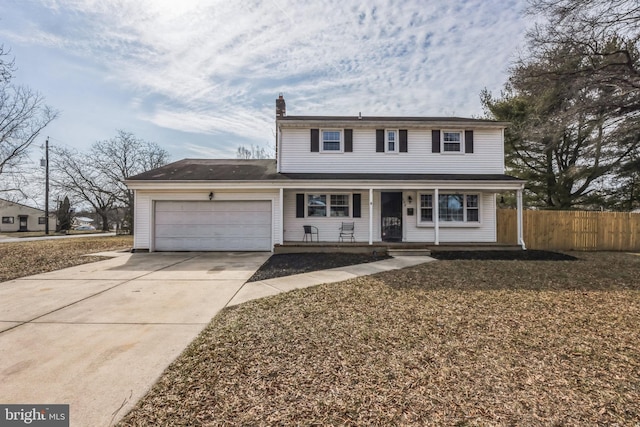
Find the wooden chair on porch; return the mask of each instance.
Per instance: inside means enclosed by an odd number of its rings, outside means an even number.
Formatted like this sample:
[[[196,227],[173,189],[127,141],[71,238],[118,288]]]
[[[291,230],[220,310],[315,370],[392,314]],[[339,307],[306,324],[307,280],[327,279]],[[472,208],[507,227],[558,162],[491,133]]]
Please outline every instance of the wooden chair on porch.
[[[315,234],[316,238],[316,242],[319,242],[319,237],[318,228],[314,226],[308,225],[303,225],[304,233],[303,241],[306,242],[309,238],[312,243],[313,241],[313,237]]]
[[[340,228],[339,241],[342,242],[344,241],[344,238],[349,238],[351,242],[355,242],[354,231],[354,223],[352,222],[343,222]]]

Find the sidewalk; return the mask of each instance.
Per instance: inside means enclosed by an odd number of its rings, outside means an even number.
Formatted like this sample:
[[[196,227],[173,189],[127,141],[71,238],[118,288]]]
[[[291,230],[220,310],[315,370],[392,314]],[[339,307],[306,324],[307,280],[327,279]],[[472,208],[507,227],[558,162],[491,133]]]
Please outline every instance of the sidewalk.
[[[427,262],[435,261],[435,259],[427,256],[399,256],[380,261],[306,273],[259,281],[245,283],[226,306],[234,306],[248,301],[297,289],[305,288],[325,283],[332,283],[346,280],[361,276],[374,274],[380,272],[409,267]]]
[[[48,240],[57,239],[79,238],[92,237],[113,237],[117,233],[113,232],[111,233],[101,233],[85,234],[63,235],[56,235],[37,237],[30,237],[18,238],[8,237],[5,235],[0,235],[0,243],[10,243],[30,241]]]

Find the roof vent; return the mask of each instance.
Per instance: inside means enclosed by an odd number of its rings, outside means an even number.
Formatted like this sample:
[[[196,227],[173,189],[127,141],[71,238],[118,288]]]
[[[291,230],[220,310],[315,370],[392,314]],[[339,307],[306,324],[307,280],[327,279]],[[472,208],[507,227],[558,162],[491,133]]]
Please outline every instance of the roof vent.
[[[362,120],[362,116],[361,112],[359,112],[358,119],[358,120]]]

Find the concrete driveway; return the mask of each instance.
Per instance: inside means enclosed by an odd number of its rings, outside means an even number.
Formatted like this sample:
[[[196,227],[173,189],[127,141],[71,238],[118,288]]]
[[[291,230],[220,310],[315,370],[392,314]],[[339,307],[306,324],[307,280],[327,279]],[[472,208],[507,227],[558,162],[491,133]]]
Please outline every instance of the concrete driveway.
[[[145,253],[139,254],[123,254],[113,259],[0,283],[0,404],[70,404],[70,426],[107,426],[127,413],[157,379],[164,370],[236,294],[249,277],[268,259],[270,253]]]

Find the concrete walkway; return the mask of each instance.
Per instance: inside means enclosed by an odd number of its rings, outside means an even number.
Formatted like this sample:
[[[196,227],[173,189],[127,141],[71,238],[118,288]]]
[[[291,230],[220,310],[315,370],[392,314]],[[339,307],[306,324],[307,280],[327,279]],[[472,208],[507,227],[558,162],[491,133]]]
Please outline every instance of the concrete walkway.
[[[361,276],[374,274],[380,272],[404,268],[436,260],[427,256],[399,256],[392,258],[375,262],[342,267],[295,275],[261,281],[245,283],[230,302],[228,306],[240,304],[251,300],[297,289],[305,288],[321,284],[338,282]]]
[[[70,426],[109,426],[124,416],[149,389],[168,366],[224,307],[291,290],[419,264],[433,259],[428,257],[399,257],[382,261],[250,283],[244,283],[269,257],[271,253],[155,253],[149,254],[111,253],[112,259],[0,283],[0,403],[70,404]]]
[[[36,237],[26,237],[20,238],[10,237],[7,235],[0,235],[0,243],[10,243],[32,241],[50,240],[61,239],[77,238],[96,237],[112,237],[117,235],[114,231],[109,233],[90,233],[84,234],[62,235],[55,235]]]

